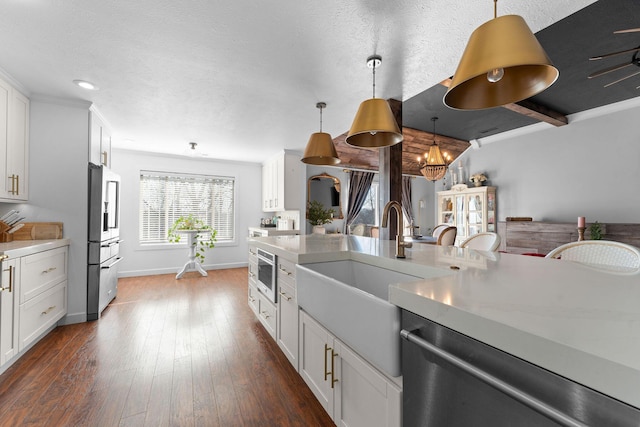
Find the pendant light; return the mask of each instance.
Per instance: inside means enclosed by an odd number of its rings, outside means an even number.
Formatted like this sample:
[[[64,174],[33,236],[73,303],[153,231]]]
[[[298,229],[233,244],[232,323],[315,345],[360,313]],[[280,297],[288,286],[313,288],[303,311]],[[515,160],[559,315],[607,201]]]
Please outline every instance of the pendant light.
[[[417,160],[420,168],[420,171],[425,178],[430,181],[436,181],[441,179],[445,176],[449,164],[452,158],[446,153],[442,154],[436,140],[435,124],[439,117],[432,117],[433,125],[433,145],[431,145],[428,153],[424,155],[424,162],[419,156]]]
[[[322,102],[317,102],[316,107],[320,109],[320,131],[312,134],[307,144],[301,161],[308,164],[321,165],[336,165],[340,163],[340,160],[337,153],[330,134],[322,132],[322,109],[326,107],[326,103]]]
[[[387,101],[379,98],[375,98],[375,69],[381,65],[381,57],[377,55],[372,55],[367,60],[367,66],[373,69],[373,98],[366,100],[361,103],[345,141],[350,145],[363,148],[380,148],[394,145],[403,141],[403,136],[399,128],[396,120]]]
[[[480,26],[472,33],[449,88],[444,97],[444,104],[453,109],[468,110],[486,109],[520,101],[542,92],[554,83],[558,77],[559,73],[550,60],[522,17],[515,15],[508,15],[497,17],[497,0],[494,0],[494,18]]]

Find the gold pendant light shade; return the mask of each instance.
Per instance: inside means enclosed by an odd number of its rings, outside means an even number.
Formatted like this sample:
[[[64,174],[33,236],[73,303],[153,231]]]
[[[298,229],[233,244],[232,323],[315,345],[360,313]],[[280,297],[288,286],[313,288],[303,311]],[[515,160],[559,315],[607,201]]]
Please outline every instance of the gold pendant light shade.
[[[455,73],[450,87],[444,97],[444,103],[453,109],[468,110],[486,109],[520,101],[540,93],[554,83],[558,77],[558,71],[553,65],[540,44],[522,17],[515,15],[505,15],[491,20],[478,27],[472,34]]]
[[[320,111],[320,131],[312,134],[307,144],[301,161],[307,164],[320,165],[336,165],[340,163],[340,160],[332,140],[331,135],[322,131],[322,109],[326,107],[326,103],[322,102],[318,102],[316,106]]]
[[[379,148],[394,145],[402,141],[403,137],[396,120],[387,101],[380,98],[372,98],[362,102],[359,108],[346,138],[346,142],[350,145],[363,148]]]
[[[340,163],[340,160],[337,153],[330,134],[322,132],[317,132],[312,134],[307,144],[303,155],[302,162],[315,165],[336,165]]]

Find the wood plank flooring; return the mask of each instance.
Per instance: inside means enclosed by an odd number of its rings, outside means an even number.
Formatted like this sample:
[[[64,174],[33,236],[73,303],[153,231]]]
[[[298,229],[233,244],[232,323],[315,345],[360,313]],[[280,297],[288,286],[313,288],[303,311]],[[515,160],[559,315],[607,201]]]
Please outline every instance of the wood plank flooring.
[[[247,268],[208,271],[208,278],[188,272],[182,280],[175,280],[174,274],[120,279],[117,297],[98,321],[58,327],[35,346],[0,377],[0,426],[7,426],[248,426],[332,426],[333,422],[247,306]]]

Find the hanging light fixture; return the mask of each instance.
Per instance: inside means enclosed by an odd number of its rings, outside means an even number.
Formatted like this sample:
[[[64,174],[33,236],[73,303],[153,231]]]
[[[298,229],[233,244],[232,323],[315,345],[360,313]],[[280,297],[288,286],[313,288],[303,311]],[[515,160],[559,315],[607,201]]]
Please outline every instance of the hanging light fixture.
[[[451,156],[445,152],[446,153],[442,154],[436,140],[435,124],[439,117],[432,117],[433,125],[433,145],[430,146],[429,152],[424,155],[424,160],[420,157],[417,158],[421,173],[427,180],[434,181],[442,179],[446,174],[448,166],[451,161]]]
[[[494,18],[480,26],[472,33],[449,88],[444,97],[444,104],[454,109],[471,110],[490,108],[520,101],[540,93],[555,82],[559,74],[523,18],[517,15],[507,15],[497,18],[497,0],[494,0]]]
[[[399,128],[396,120],[387,101],[379,98],[375,98],[375,69],[381,65],[381,57],[377,55],[372,55],[367,60],[367,66],[373,69],[373,97],[361,103],[345,141],[350,145],[363,148],[381,148],[397,144],[403,140],[403,136]]]
[[[308,164],[321,165],[336,165],[340,163],[340,160],[337,153],[330,134],[322,132],[322,109],[326,107],[326,103],[322,102],[317,102],[316,107],[320,109],[320,131],[312,134],[307,144],[301,161]]]

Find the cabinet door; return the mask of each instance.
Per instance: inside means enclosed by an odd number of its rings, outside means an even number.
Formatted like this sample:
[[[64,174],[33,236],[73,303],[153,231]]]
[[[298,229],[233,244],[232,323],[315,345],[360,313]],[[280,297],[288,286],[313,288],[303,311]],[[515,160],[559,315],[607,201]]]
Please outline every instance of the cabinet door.
[[[103,126],[101,131],[100,148],[100,154],[101,164],[109,168],[111,167],[111,135],[107,128]]]
[[[18,301],[16,285],[19,281],[17,276],[19,263],[15,260],[5,260],[2,264],[2,277],[1,281],[2,287],[2,291],[0,291],[0,367],[8,361],[18,352],[18,333],[17,310],[19,305]]]
[[[299,346],[300,351],[299,366],[299,373],[316,397],[326,411],[332,416],[334,408],[333,395],[333,390],[331,382],[330,372],[335,362],[333,344],[333,337],[319,324],[303,311],[300,311]]]
[[[484,231],[485,215],[484,193],[469,194],[467,198],[468,216],[468,237],[480,233]]]
[[[338,340],[335,340],[335,348],[338,355],[336,373],[339,385],[335,389],[335,398],[334,421],[338,426],[361,427],[401,427],[402,394],[399,388],[377,371],[367,362]]]
[[[455,212],[457,232],[457,239],[464,240],[467,236],[467,224],[468,218],[467,218],[466,195],[456,195],[454,205],[455,203]]]
[[[12,182],[8,167],[9,160],[7,156],[8,142],[8,122],[10,99],[12,87],[4,81],[0,79],[0,176],[2,180],[2,184],[0,186],[0,198],[10,198],[11,194],[10,192]]]
[[[8,169],[7,174],[13,178],[13,185],[12,198],[18,200],[28,200],[28,164],[29,154],[28,150],[29,144],[29,99],[14,89],[11,93],[11,102],[9,112],[9,126],[7,150],[7,155]]]
[[[296,370],[298,370],[298,308],[295,289],[282,281],[279,284],[278,309],[277,342],[279,346]]]

